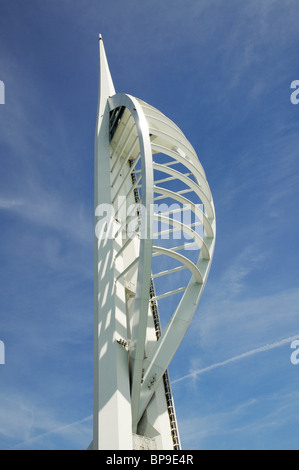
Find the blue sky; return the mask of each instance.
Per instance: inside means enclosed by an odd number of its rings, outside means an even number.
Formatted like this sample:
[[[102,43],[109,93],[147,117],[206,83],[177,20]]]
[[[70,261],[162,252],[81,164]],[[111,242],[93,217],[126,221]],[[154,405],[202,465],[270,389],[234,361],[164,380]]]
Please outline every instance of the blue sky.
[[[93,148],[98,86],[98,34],[102,32],[116,90],[138,97],[160,109],[180,127],[194,146],[205,169],[214,197],[217,216],[217,239],[215,256],[206,289],[193,322],[170,367],[170,371],[183,449],[298,449],[299,415],[299,367],[290,362],[292,338],[299,337],[298,315],[299,295],[298,279],[299,107],[290,103],[291,83],[299,78],[298,44],[299,36],[298,24],[299,6],[297,0],[162,0],[115,0],[111,2],[100,0],[0,0],[0,78],[5,84],[6,105],[0,105],[0,286],[0,340],[6,344],[6,365],[0,365],[0,449],[85,449],[92,439],[93,245]]]

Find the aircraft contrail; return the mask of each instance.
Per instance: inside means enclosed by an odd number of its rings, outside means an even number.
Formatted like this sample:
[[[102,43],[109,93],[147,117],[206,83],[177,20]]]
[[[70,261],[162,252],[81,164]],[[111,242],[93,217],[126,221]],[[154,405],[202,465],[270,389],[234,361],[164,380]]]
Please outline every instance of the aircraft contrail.
[[[293,342],[295,340],[299,339],[299,335],[297,335],[292,337],[284,339],[274,343],[265,345],[256,349],[251,350],[242,354],[236,356],[221,362],[216,363],[210,366],[194,371],[171,382],[174,384],[190,378],[194,378],[199,375],[201,375],[205,373],[220,367],[226,366],[226,365],[246,358],[251,356],[277,348]]]

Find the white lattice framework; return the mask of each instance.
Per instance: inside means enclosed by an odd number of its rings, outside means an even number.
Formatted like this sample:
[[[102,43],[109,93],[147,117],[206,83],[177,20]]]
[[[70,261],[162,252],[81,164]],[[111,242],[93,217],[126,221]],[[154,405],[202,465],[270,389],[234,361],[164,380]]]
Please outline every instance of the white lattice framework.
[[[138,436],[154,441],[158,449],[180,449],[180,443],[169,377],[167,369],[188,328],[195,313],[208,276],[214,251],[216,227],[214,204],[205,173],[195,151],[180,129],[161,112],[144,102],[129,95],[115,93],[102,40],[100,36],[100,78],[98,115],[95,144],[95,225],[96,229],[95,248],[95,331],[94,354],[94,426],[93,449],[131,449]],[[159,313],[160,308],[162,324],[167,298],[169,309],[174,309],[162,331]],[[155,210],[163,202],[166,211]],[[177,243],[180,234],[183,242]]]

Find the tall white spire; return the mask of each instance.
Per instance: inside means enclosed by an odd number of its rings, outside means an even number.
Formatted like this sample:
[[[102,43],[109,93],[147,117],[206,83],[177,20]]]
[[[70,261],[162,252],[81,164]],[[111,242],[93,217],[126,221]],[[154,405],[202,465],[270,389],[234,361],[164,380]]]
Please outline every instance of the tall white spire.
[[[99,36],[99,57],[100,61],[99,84],[98,111],[98,121],[97,130],[98,132],[101,123],[101,119],[104,113],[108,98],[115,94],[115,90],[109,67],[105,50],[103,39],[101,33]]]
[[[119,449],[132,449],[132,433],[129,379],[128,368],[123,367],[127,360],[127,353],[124,348],[118,347],[117,338],[126,336],[121,325],[124,309],[118,310],[114,300],[118,295],[119,286],[115,286],[114,265],[114,241],[107,234],[107,237],[95,237],[95,276],[94,361],[94,427],[92,449],[96,450]],[[97,226],[103,205],[110,207],[112,201],[111,186],[109,123],[110,116],[109,97],[116,95],[109,68],[102,38],[100,35],[99,40],[100,66],[99,81],[98,111],[95,140],[95,227]],[[111,214],[109,221],[113,224],[114,220]]]

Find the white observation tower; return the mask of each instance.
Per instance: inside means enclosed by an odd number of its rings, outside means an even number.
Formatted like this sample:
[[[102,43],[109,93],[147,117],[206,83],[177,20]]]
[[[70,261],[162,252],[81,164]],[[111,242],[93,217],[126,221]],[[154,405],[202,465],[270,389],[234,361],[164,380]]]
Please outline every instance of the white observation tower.
[[[205,173],[195,151],[180,129],[162,113],[150,105],[127,94],[116,93],[110,73],[102,39],[100,35],[100,66],[98,110],[95,140],[95,289],[94,346],[94,411],[93,440],[89,448],[96,450],[180,450],[180,441],[168,367],[195,313],[208,276],[214,251],[216,227],[214,204]]]

